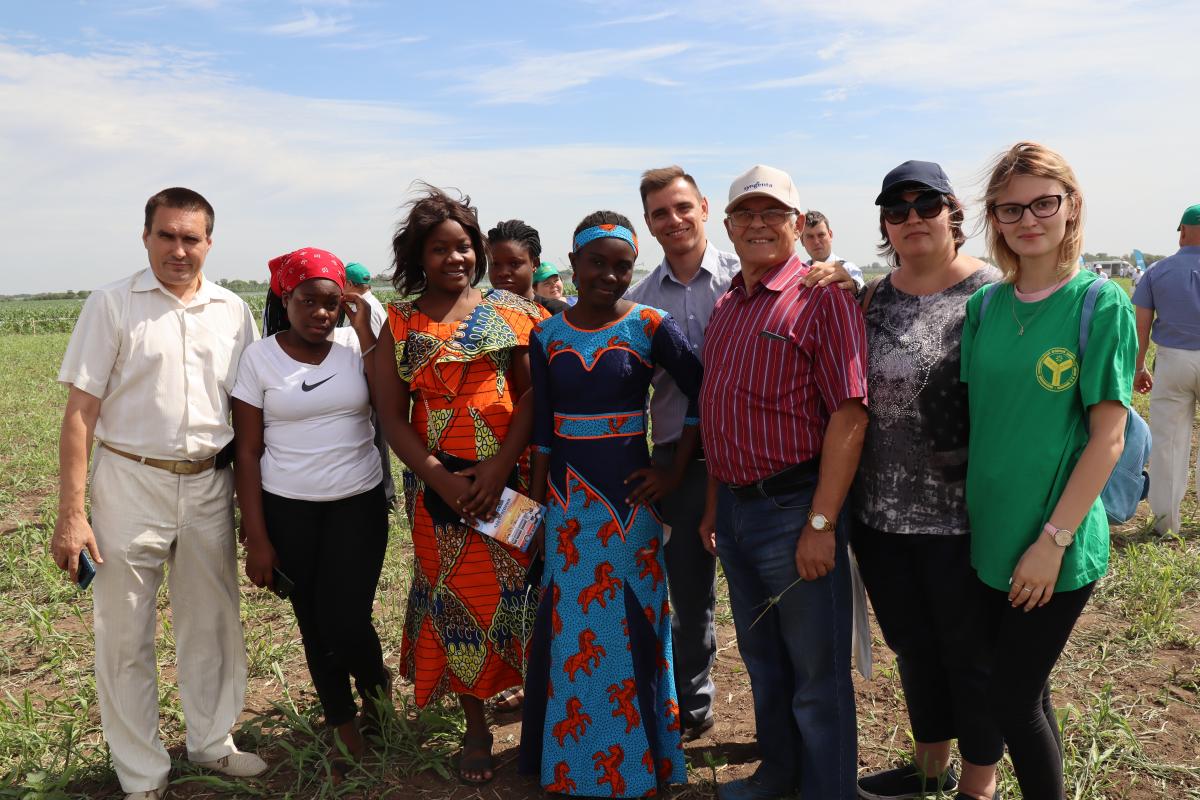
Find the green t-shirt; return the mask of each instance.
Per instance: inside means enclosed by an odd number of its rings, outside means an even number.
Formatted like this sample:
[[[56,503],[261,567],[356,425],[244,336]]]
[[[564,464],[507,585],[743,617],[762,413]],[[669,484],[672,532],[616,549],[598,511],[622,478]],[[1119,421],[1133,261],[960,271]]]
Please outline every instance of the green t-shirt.
[[[971,528],[971,561],[982,582],[1004,592],[1022,554],[1041,534],[1088,440],[1086,408],[1106,399],[1130,405],[1137,345],[1133,308],[1124,290],[1113,281],[1102,287],[1096,302],[1083,364],[1078,361],[1079,330],[1084,294],[1097,275],[1083,271],[1045,300],[1032,303],[1017,302],[1012,284],[997,285],[981,326],[979,317],[985,286],[969,298],[961,344],[961,380],[968,385],[970,425],[966,499]],[[1055,591],[1069,591],[1091,583],[1106,573],[1109,550],[1109,529],[1103,505],[1097,497],[1065,553]],[[1026,328],[1021,336],[1014,314]]]

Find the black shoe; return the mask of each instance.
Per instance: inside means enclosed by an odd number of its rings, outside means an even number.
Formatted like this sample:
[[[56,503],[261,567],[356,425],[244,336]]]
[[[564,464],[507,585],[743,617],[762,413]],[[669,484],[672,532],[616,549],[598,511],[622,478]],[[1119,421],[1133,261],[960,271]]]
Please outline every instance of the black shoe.
[[[715,726],[715,717],[711,714],[701,721],[693,724],[683,725],[681,733],[681,739],[686,742],[693,741],[703,736]]]
[[[946,793],[954,792],[957,786],[957,781],[952,767],[948,769],[943,775],[926,776],[911,762],[904,766],[871,774],[860,778],[858,782],[859,796],[862,800],[904,800],[910,798],[937,797],[939,792]]]

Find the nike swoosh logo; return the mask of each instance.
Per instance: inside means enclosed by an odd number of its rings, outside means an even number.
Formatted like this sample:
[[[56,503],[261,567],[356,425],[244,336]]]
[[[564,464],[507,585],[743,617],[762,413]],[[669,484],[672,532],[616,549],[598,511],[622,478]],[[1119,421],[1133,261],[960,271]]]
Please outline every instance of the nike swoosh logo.
[[[310,385],[306,382],[302,382],[301,388],[303,392],[308,392],[318,387],[324,383],[332,379],[337,374],[336,373],[330,376],[323,380]]]

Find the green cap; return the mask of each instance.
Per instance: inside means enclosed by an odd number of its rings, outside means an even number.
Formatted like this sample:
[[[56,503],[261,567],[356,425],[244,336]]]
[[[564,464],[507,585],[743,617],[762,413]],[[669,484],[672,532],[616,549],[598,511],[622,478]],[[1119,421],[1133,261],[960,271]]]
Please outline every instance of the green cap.
[[[371,281],[371,273],[366,267],[357,262],[350,262],[345,265],[345,270],[347,281],[352,284],[361,285],[369,285]]]
[[[559,275],[558,269],[553,265],[547,262],[543,261],[533,275],[532,282],[536,284],[548,279]]]
[[[1182,226],[1187,225],[1200,225],[1200,204],[1195,204],[1186,209],[1181,219],[1179,226],[1176,230],[1181,230]]]

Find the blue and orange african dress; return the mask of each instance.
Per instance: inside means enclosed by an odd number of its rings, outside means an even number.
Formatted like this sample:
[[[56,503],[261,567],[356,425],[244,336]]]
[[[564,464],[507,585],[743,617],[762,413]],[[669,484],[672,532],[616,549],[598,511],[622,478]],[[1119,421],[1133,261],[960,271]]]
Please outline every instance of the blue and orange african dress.
[[[447,692],[485,698],[522,682],[527,644],[534,617],[526,602],[526,573],[530,556],[466,527],[441,499],[417,481],[406,481],[406,507],[410,518],[415,556],[405,619],[400,661],[401,675],[414,683],[415,701],[421,707]],[[412,302],[395,302],[388,306],[388,322],[394,338],[397,373],[411,387],[412,424],[431,452],[473,463],[496,455],[511,423],[516,399],[506,378],[515,348],[528,347],[531,332],[546,313],[532,302],[503,290],[485,290],[477,307],[462,322],[441,322],[430,319]]]
[[[689,424],[696,424],[695,403],[701,383],[701,366],[673,319],[660,310],[636,304],[617,321],[597,330],[579,330],[562,313],[542,322],[529,341],[534,391],[534,446],[549,452],[544,574],[528,669],[520,757],[520,771],[538,776],[546,791],[585,796],[638,797],[654,795],[662,785],[686,781],[678,707],[673,679],[670,614],[662,548],[662,522],[652,505],[629,506],[625,501],[631,488],[623,482],[636,469],[651,465],[646,442],[647,393],[656,367],[667,370],[690,401]]]

